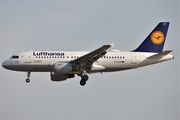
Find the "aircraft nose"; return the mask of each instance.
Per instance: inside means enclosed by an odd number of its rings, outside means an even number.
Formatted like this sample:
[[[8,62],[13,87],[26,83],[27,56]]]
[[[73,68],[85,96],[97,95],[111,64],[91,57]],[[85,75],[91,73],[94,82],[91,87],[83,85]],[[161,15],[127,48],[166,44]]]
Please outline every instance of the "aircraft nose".
[[[4,61],[2,64],[3,67],[6,68],[7,68],[7,64],[8,66],[7,61]]]

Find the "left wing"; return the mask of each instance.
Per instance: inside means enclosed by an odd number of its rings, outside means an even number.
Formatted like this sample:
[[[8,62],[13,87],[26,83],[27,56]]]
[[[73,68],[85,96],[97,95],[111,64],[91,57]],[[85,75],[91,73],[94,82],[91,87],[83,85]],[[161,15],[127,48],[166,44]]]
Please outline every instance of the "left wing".
[[[76,59],[71,61],[71,62],[74,67],[78,67],[78,68],[82,67],[84,68],[91,67],[91,65],[101,57],[105,55],[107,53],[106,50],[111,47],[112,47],[114,43],[107,45],[103,45],[103,46],[91,52],[80,57]]]

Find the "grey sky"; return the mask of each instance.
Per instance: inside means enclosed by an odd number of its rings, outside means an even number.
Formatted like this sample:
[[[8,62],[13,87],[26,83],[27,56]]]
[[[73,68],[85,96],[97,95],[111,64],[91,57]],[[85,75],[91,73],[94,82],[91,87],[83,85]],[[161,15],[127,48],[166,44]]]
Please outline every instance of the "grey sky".
[[[165,44],[164,49],[172,49],[175,59],[170,61],[138,69],[112,73],[95,74],[89,75],[90,79],[85,87],[80,87],[79,82],[80,78],[78,77],[62,82],[51,82],[49,73],[31,73],[31,82],[28,84],[25,83],[26,73],[10,71],[4,69],[0,67],[1,76],[0,77],[0,119],[64,119],[83,120],[90,119],[94,120],[103,119],[111,120],[115,119],[130,120],[179,120],[179,40],[179,0],[90,0],[59,0],[55,1],[51,0],[0,0],[0,52],[1,56],[0,59],[1,63],[15,53],[31,50],[74,50],[91,51],[105,44],[115,42],[115,47],[112,49],[118,49],[124,51],[129,51],[135,49],[145,38],[158,23],[163,21],[170,22],[170,25]]]

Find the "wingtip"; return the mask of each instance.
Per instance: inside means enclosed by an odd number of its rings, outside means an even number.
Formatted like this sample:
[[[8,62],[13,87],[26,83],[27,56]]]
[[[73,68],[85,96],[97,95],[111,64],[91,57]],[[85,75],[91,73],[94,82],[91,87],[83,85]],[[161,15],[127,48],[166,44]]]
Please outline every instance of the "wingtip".
[[[112,47],[114,47],[114,42],[109,45]]]

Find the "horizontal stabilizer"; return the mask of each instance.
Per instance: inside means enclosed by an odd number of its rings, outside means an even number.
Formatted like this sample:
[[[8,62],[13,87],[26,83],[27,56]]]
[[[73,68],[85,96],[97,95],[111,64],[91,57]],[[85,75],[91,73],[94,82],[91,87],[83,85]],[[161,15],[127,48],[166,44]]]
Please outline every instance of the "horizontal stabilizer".
[[[149,58],[159,58],[163,57],[173,51],[171,50],[168,50],[164,51],[160,53],[150,56]]]

